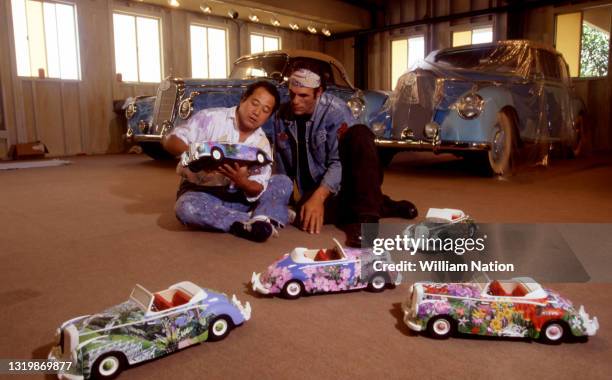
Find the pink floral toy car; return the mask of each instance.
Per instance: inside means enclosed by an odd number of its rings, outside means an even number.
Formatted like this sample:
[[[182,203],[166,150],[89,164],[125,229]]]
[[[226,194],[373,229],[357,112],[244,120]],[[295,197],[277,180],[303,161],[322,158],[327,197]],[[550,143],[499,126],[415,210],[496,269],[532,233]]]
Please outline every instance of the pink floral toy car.
[[[58,378],[72,380],[92,378],[103,379],[114,379],[127,366],[156,358],[204,341],[225,339],[233,327],[238,326],[251,318],[251,308],[249,303],[242,305],[234,295],[231,299],[224,294],[200,287],[186,280],[153,294],[140,285],[136,285],[127,301],[96,314],[82,316],[64,322],[57,331],[58,343],[49,354],[49,360],[68,361],[73,363],[70,373],[59,373]]]
[[[365,249],[343,248],[338,241],[334,238],[334,247],[327,249],[318,249],[296,248],[271,265],[263,275],[259,273],[253,273],[251,281],[253,290],[263,294],[280,294],[287,299],[295,299],[306,293],[315,293],[332,292],[366,288],[375,292],[383,291],[389,284],[398,285],[401,280],[401,272],[378,271],[376,262],[391,263],[390,255],[386,252],[381,255],[374,255],[371,249]]]
[[[271,163],[272,159],[262,149],[244,144],[238,143],[233,144],[213,141],[191,144],[188,151],[184,152],[181,158],[181,165],[188,167],[195,173],[204,169],[212,169],[224,163],[231,163],[236,162],[242,165],[246,165],[250,167],[260,167]]]
[[[471,283],[444,283],[418,282],[412,285],[410,299],[403,304],[404,321],[411,330],[418,331],[426,330],[433,338],[447,338],[455,332],[491,336],[528,337],[552,344],[561,343],[566,336],[593,336],[600,327],[596,317],[590,318],[582,306],[577,310],[570,301],[551,290],[543,288],[531,278],[523,277],[509,280],[495,281],[488,280]]]

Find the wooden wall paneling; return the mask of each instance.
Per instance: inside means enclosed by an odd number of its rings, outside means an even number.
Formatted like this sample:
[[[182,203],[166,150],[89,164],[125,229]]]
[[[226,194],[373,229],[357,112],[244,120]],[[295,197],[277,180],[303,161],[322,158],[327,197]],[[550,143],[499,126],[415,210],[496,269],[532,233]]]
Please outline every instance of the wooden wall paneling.
[[[62,113],[63,117],[63,126],[65,149],[64,155],[75,155],[83,152],[81,130],[80,104],[79,85],[78,83],[70,82],[63,82],[61,85]]]
[[[32,81],[34,92],[34,96],[36,128],[38,133],[39,139],[47,146],[50,156],[60,156],[65,155],[64,132],[62,109],[61,82],[53,80],[40,80],[38,81]]]

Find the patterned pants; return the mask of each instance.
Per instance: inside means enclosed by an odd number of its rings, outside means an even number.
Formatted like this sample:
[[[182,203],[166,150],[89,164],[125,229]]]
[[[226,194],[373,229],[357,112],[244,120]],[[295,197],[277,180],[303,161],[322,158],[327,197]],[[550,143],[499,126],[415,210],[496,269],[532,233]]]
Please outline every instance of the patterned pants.
[[[272,175],[266,190],[256,202],[250,205],[236,202],[226,202],[213,195],[203,192],[190,191],[183,194],[178,198],[175,207],[175,212],[179,221],[186,225],[207,230],[219,230],[228,232],[232,224],[237,221],[244,222],[248,221],[252,216],[263,215],[283,225],[288,224],[288,204],[293,188],[292,182],[286,175]]]

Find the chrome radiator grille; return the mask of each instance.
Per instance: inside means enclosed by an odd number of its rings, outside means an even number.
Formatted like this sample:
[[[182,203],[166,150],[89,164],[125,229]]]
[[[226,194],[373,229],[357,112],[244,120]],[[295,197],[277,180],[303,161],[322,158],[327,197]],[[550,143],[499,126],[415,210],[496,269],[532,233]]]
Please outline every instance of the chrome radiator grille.
[[[158,88],[154,109],[152,124],[150,133],[160,134],[161,130],[161,126],[164,121],[170,121],[172,122],[174,114],[174,109],[176,101],[178,88],[176,83],[172,82],[163,83],[163,81]]]
[[[433,113],[433,99],[435,87],[435,77],[429,73],[425,72],[417,72],[412,78],[397,86],[400,92],[393,111],[392,117],[394,129],[393,138],[397,139],[401,139],[401,132],[405,129],[409,128],[413,130],[413,135],[415,139],[424,139],[423,131],[425,124],[431,120]]]

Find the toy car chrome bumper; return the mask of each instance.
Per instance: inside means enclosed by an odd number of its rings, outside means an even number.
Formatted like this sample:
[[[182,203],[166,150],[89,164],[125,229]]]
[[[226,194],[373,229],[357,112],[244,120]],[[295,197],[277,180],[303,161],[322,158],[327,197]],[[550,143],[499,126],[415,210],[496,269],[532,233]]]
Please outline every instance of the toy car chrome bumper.
[[[54,346],[49,353],[47,359],[51,361],[64,362],[68,360],[64,357],[62,357],[61,350],[60,346]],[[83,380],[85,376],[74,374],[75,373],[58,372],[57,375],[58,379],[64,380]],[[74,362],[73,365],[74,367]]]
[[[380,138],[376,138],[375,141],[376,146],[383,148],[394,148],[400,150],[408,150],[431,151],[438,153],[461,151],[487,151],[491,150],[491,146],[489,143],[477,142],[464,142],[454,141],[456,142],[435,140],[430,141],[426,140],[397,140]]]
[[[256,291],[262,294],[268,294],[270,293],[269,289],[265,288],[261,282],[260,278],[261,274],[253,272],[251,282],[253,291]]]
[[[251,307],[249,302],[246,302],[244,306],[242,304],[237,298],[234,294],[231,299],[234,306],[239,309],[239,310],[243,317],[245,321],[249,320],[251,316]]]
[[[420,324],[415,321],[413,317],[416,317],[415,313],[412,311],[409,303],[405,302],[406,303],[402,304],[402,309],[404,313],[404,317],[403,320],[406,325],[412,330],[417,332],[423,330],[423,328]]]
[[[583,306],[582,305],[579,309],[579,314],[583,321],[584,326],[586,330],[586,334],[589,336],[594,336],[598,329],[599,329],[599,325],[597,317],[590,318],[589,314],[585,311]]]

